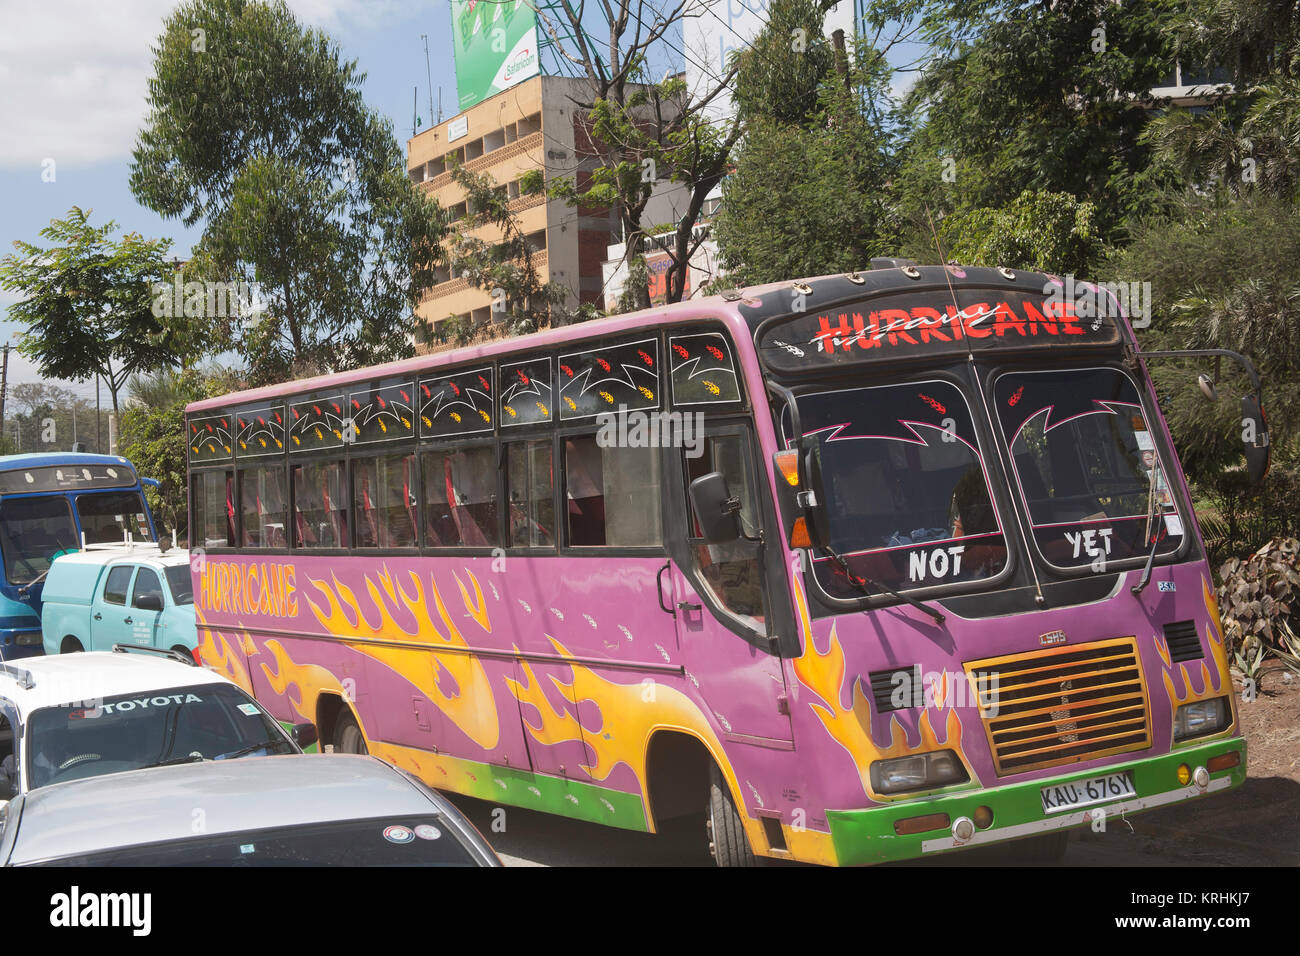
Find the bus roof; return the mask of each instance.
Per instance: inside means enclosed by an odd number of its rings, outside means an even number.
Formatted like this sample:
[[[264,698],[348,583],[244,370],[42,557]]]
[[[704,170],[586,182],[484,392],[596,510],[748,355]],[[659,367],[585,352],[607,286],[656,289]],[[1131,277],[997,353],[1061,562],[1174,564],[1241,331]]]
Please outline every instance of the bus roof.
[[[435,366],[450,366],[517,353],[546,350],[562,344],[605,335],[615,336],[659,325],[703,319],[722,320],[735,335],[752,335],[765,320],[835,307],[881,295],[911,291],[944,296],[951,290],[996,287],[1024,295],[1043,292],[1049,282],[1062,286],[1061,278],[1038,272],[983,267],[903,266],[775,282],[727,291],[720,294],[589,321],[373,366],[265,386],[206,399],[186,406],[189,413],[285,397],[297,393],[382,377],[417,373]],[[804,296],[803,308],[796,308],[793,295]],[[1079,288],[1093,288],[1080,281]]]
[[[0,456],[0,471],[4,471],[37,467],[98,464],[103,465],[123,465],[134,468],[127,459],[119,456],[84,453],[59,452],[34,453]]]

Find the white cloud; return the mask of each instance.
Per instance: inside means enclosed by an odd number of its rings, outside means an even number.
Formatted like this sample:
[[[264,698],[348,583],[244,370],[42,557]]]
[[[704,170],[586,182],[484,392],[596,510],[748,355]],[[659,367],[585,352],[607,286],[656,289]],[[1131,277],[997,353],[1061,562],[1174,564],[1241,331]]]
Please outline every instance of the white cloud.
[[[60,170],[127,158],[146,114],[147,81],[153,63],[150,49],[160,33],[164,17],[178,4],[173,0],[132,0],[126,3],[97,0],[0,0],[0,131],[0,169],[41,169],[42,160],[53,159]],[[344,36],[343,29],[371,30],[444,4],[442,0],[403,4],[393,0],[290,0],[290,5],[304,22]]]

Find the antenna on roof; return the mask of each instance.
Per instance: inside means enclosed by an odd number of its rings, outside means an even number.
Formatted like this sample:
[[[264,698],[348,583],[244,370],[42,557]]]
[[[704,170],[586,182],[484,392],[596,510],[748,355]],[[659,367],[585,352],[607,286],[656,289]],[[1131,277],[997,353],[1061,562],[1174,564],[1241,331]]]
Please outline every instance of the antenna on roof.
[[[431,120],[434,115],[434,110],[432,96],[431,70],[429,60],[429,51],[428,47],[427,34],[422,34],[422,38],[424,42],[424,46],[426,62],[426,77],[428,84],[428,92]],[[438,123],[440,121],[440,109],[439,111]]]

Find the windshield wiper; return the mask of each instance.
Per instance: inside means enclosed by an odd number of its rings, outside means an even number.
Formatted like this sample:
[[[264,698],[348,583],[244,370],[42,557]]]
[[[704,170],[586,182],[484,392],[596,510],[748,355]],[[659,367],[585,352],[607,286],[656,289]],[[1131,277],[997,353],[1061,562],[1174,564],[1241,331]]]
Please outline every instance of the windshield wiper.
[[[278,742],[268,738],[268,739],[242,747],[228,753],[219,755],[212,759],[232,759],[246,755],[255,751],[263,749],[270,750],[276,746]]]
[[[903,593],[897,591],[880,582],[856,574],[850,570],[844,557],[830,547],[822,547],[844,573],[848,580],[866,596],[872,598],[878,596],[876,592],[883,592],[908,603],[926,614],[933,619],[936,625],[942,625],[945,620],[944,614],[937,609]]]
[[[1157,510],[1159,506],[1160,496],[1157,486],[1158,477],[1160,473],[1160,462],[1158,456],[1154,460],[1149,491],[1149,504],[1147,516],[1147,533],[1150,538],[1150,548],[1142,574],[1137,584],[1130,588],[1136,596],[1140,596],[1149,582],[1159,541],[1159,529],[1157,523]]]
[[[158,767],[182,764],[184,763],[201,762],[206,759],[200,753],[194,752],[189,754],[182,756],[160,761],[146,765],[144,768]]]

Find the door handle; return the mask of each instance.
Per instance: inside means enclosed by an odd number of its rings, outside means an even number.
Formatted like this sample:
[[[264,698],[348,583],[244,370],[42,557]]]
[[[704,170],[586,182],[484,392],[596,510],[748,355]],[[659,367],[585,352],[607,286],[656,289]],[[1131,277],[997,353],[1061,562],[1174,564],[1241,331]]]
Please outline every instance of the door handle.
[[[133,618],[129,616],[124,619],[124,623],[127,624],[132,624],[133,622]]]
[[[683,601],[677,603],[676,607],[681,610],[688,612],[702,610],[702,605],[700,604]]]
[[[93,615],[93,619],[97,621],[102,620],[102,614],[98,612]]]
[[[656,577],[657,596],[661,610],[675,617],[676,613],[674,609],[664,603],[662,580],[664,573],[670,569],[671,562],[667,562],[659,570]]]

